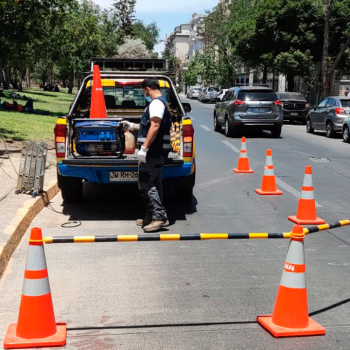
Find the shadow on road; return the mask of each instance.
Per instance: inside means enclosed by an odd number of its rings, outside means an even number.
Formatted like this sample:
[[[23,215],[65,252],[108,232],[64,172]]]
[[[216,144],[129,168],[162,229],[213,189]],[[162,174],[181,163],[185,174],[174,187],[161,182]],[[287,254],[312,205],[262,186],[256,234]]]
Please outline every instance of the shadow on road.
[[[70,220],[79,220],[83,221],[98,220],[131,220],[133,221],[144,217],[145,213],[145,207],[144,207],[136,184],[125,184],[121,185],[107,184],[100,184],[84,183],[83,198],[79,203],[62,203],[63,209],[63,213],[70,216]],[[197,199],[193,196],[190,202],[183,203],[165,198],[164,203],[167,211],[170,224],[172,224],[179,220],[186,220],[186,215],[196,213]]]

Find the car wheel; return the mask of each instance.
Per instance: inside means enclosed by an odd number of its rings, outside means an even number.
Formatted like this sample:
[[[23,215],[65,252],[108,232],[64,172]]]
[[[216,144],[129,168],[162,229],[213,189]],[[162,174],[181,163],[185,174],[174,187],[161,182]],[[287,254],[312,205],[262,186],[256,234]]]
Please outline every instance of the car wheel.
[[[334,130],[333,129],[332,125],[330,121],[328,121],[326,125],[326,136],[329,138],[333,138],[335,134]]]
[[[308,133],[312,133],[314,132],[314,128],[313,130],[310,118],[307,118],[306,125],[306,132]]]
[[[348,143],[350,143],[349,127],[346,124],[343,129],[343,140]]]
[[[232,137],[234,134],[234,129],[229,123],[229,119],[226,115],[225,122],[225,135],[228,137]]]
[[[214,131],[219,132],[221,129],[221,127],[218,122],[217,117],[215,112],[214,114]]]
[[[275,138],[279,138],[281,134],[282,128],[282,126],[276,126],[275,128],[271,130],[271,136]]]

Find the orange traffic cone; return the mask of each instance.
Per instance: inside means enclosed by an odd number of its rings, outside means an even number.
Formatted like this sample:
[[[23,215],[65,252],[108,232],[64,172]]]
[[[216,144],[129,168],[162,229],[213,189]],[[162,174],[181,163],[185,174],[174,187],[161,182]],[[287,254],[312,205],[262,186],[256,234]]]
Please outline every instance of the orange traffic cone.
[[[249,167],[249,160],[247,154],[246,141],[245,137],[242,137],[241,142],[240,156],[239,156],[237,168],[236,167],[233,171],[236,173],[251,173],[255,172]]]
[[[305,225],[322,224],[326,222],[322,219],[317,217],[316,210],[316,205],[314,197],[313,185],[312,176],[312,166],[306,166],[304,179],[300,197],[298,204],[298,207],[296,216],[288,216],[289,220],[295,223]]]
[[[254,191],[260,195],[282,195],[282,191],[278,190],[276,185],[276,181],[274,173],[274,168],[272,160],[272,153],[271,149],[268,149],[266,153],[266,163],[264,168],[264,172],[262,180],[261,189],[257,189]]]
[[[66,323],[58,323],[56,325],[50,289],[44,249],[41,230],[40,228],[33,228],[31,232],[28,249],[22,294],[17,324],[10,324],[4,340],[4,349],[40,347],[59,346],[64,346],[66,343]]]
[[[98,65],[94,65],[93,68],[93,80],[91,89],[92,89],[91,97],[90,114],[90,118],[107,118],[107,115],[104,95],[103,92],[103,88],[101,82],[100,72],[99,67]]]
[[[304,235],[303,226],[295,225],[292,232],[288,252],[281,279],[272,316],[268,315],[258,316],[257,321],[275,337],[301,336],[314,335],[320,335],[325,334],[325,329],[308,316],[308,311],[307,292],[305,280]]]

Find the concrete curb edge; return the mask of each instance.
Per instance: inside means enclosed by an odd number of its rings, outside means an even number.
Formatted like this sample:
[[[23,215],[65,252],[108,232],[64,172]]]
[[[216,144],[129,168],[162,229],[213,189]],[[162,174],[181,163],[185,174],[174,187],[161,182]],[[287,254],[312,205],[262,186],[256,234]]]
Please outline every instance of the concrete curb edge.
[[[45,188],[42,194],[40,194],[35,198],[28,200],[17,212],[12,224],[6,227],[5,232],[8,236],[8,241],[1,247],[0,245],[0,280],[13,253],[27,230],[29,228],[30,224],[35,217],[43,208],[47,206],[53,197],[60,191],[57,184],[57,180],[53,180],[47,188]]]

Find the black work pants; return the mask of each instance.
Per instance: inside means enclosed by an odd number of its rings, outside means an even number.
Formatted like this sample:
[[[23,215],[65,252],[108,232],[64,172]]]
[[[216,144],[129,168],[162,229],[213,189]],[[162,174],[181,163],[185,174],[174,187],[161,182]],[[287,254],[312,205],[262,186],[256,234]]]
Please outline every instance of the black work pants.
[[[162,170],[165,160],[155,159],[151,159],[147,158],[145,163],[141,162],[139,165],[139,177],[138,186],[143,202],[146,207],[146,211],[145,220],[160,221],[167,221],[167,216],[166,211],[162,203],[163,198],[162,181]]]

